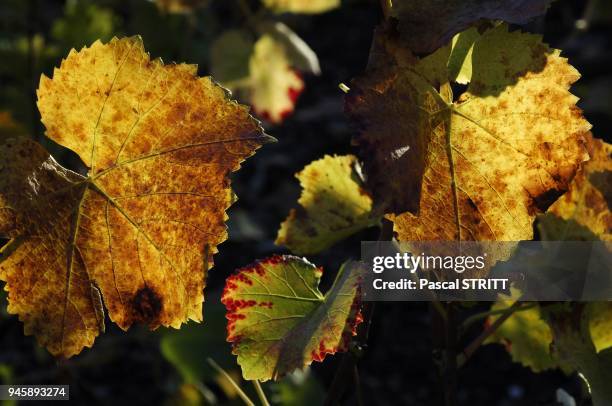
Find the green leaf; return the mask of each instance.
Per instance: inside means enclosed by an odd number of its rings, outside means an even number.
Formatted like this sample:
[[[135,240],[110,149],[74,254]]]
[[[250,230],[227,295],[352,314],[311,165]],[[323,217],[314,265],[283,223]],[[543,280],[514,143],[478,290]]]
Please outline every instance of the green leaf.
[[[233,344],[233,353],[237,356],[245,379],[251,380],[256,379],[262,380],[277,379],[299,368],[303,368],[313,361],[321,361],[329,354],[348,350],[348,346],[357,326],[362,320],[360,312],[360,283],[363,270],[360,266],[351,264],[342,267],[333,285],[325,296],[317,289],[323,270],[301,258],[290,256],[274,256],[257,262],[239,270],[226,280],[222,301],[227,309],[227,340]]]
[[[552,341],[552,334],[546,321],[541,318],[539,307],[534,307],[529,309],[518,311],[508,318],[485,343],[500,343],[505,345],[514,361],[531,368],[534,372],[538,372],[557,367],[557,363],[550,354],[549,347]],[[505,309],[511,306],[520,295],[518,289],[511,289],[511,296],[500,295],[497,302],[492,306],[491,310]],[[491,316],[488,322],[493,323],[499,316]]]
[[[612,302],[594,302],[588,304],[590,329],[591,337],[598,352],[607,349],[612,348]]]
[[[451,51],[447,62],[449,79],[460,84],[467,84],[471,80],[472,74],[472,60],[474,45],[476,41],[480,38],[480,34],[476,28],[472,28],[454,36],[451,43]]]
[[[568,364],[560,363],[555,354],[551,354],[550,348],[553,341],[553,334],[547,318],[542,315],[542,310],[539,305],[525,310],[515,311],[485,343],[503,343],[514,361],[531,368],[535,372],[540,372],[544,370],[555,368],[562,368],[568,373],[571,369]],[[596,353],[612,347],[612,302],[594,302],[587,304],[590,334]],[[520,295],[520,290],[512,288],[510,296],[500,295],[497,302],[492,306],[491,310],[504,309],[510,307]],[[488,323],[494,322],[499,316],[493,316],[488,319]]]
[[[589,323],[590,314],[584,303],[573,303],[560,307],[546,307],[543,311],[552,331],[553,339],[553,355],[565,369],[576,370],[587,383],[593,406],[607,406],[612,404],[612,354],[610,349],[597,353],[596,347],[593,341]]]
[[[300,254],[314,254],[328,248],[337,242],[361,230],[377,223],[380,219],[372,214],[372,200],[362,187],[362,182],[355,170],[356,158],[351,155],[346,156],[327,156],[306,166],[297,176],[303,189],[301,197],[298,201],[300,208],[292,209],[287,219],[282,223],[277,237],[276,244],[287,246],[291,251]]]

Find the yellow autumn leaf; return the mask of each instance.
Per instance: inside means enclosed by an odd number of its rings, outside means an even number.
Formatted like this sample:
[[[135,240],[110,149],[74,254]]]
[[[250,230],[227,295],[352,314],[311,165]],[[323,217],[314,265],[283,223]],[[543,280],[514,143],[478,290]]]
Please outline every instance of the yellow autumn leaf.
[[[588,135],[587,140],[591,158],[578,173],[573,180],[568,191],[548,209],[547,213],[539,218],[539,228],[543,238],[552,240],[592,239],[596,238],[605,241],[612,241],[612,215],[609,204],[612,198],[612,145]]]
[[[315,14],[329,11],[340,6],[340,0],[262,0],[265,6],[278,13],[282,13],[287,12],[294,13]]]
[[[467,91],[458,97],[452,96],[448,63],[452,50],[452,44],[421,60],[401,55],[402,64],[372,70],[365,78],[355,81],[346,106],[362,131],[356,139],[362,151],[375,153],[370,156],[363,155],[375,199],[386,203],[388,211],[399,214],[391,217],[399,240],[487,240],[510,241],[532,239],[532,223],[537,213],[544,211],[565,191],[578,168],[588,158],[583,135],[591,127],[575,104],[578,99],[569,92],[569,86],[579,78],[578,72],[555,50],[542,43],[539,36],[509,30],[503,23],[478,37],[471,49],[471,75]],[[456,71],[466,75],[469,70],[460,68]]]
[[[285,47],[270,35],[264,35],[254,44],[254,51],[249,61],[249,100],[257,114],[274,123],[279,123],[293,112],[296,100],[305,87],[302,79],[290,64]]]
[[[6,282],[10,313],[17,314],[24,323],[25,334],[32,335],[54,355],[69,357],[92,345],[95,338],[104,327],[104,306],[113,322],[125,330],[135,323],[144,323],[153,329],[159,326],[178,327],[189,319],[201,321],[205,270],[210,267],[217,245],[226,239],[225,212],[233,199],[228,175],[239,168],[241,162],[269,139],[244,107],[228,99],[226,92],[208,77],[198,78],[195,65],[179,64],[164,65],[159,59],[150,60],[139,37],[111,40],[107,45],[99,42],[78,52],[73,50],[50,78],[42,76],[38,91],[38,105],[48,138],[78,153],[88,170],[85,176],[64,169],[39,145],[27,139],[3,138],[0,145],[0,232],[12,239],[2,250],[0,278]]]
[[[593,342],[598,352],[612,347],[612,302],[597,302],[589,303],[588,306],[590,322],[590,331]]]
[[[317,253],[331,246],[335,243],[363,229],[378,223],[379,219],[371,213],[372,201],[368,194],[363,190],[359,176],[355,170],[356,158],[350,154],[346,156],[327,156],[308,165],[296,176],[299,180],[303,190],[298,202],[300,207],[296,209],[292,209],[287,219],[282,223],[276,240],[276,244],[287,246],[291,251],[300,254],[312,254]]]

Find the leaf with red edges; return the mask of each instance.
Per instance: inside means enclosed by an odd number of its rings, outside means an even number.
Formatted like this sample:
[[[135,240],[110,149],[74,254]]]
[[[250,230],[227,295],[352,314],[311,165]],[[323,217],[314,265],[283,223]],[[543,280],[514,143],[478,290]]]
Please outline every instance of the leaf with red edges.
[[[279,378],[314,361],[323,361],[326,355],[347,350],[352,336],[356,334],[356,328],[362,320],[360,309],[362,267],[347,264],[341,268],[332,287],[324,296],[318,288],[322,270],[304,259],[293,256],[273,256],[240,269],[226,280],[222,301],[227,310],[227,340],[233,344],[233,352],[237,357],[245,379],[269,380]]]
[[[249,62],[249,96],[249,100],[257,114],[269,122],[276,124],[280,123],[293,113],[298,98],[304,89],[304,83],[300,73],[291,66],[286,47],[270,35],[264,35],[254,44],[254,51]]]

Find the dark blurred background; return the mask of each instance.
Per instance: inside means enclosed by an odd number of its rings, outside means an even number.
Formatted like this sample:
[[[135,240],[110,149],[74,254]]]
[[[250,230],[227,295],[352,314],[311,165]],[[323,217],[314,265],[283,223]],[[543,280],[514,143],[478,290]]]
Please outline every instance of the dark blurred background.
[[[381,20],[378,0],[344,0],[341,7],[328,13],[313,15],[277,15],[269,17],[285,23],[303,38],[318,55],[322,72],[320,76],[303,75],[306,85],[293,114],[278,126],[263,125],[280,142],[265,146],[234,175],[233,186],[240,200],[230,209],[229,240],[221,245],[208,281],[203,325],[190,324],[179,331],[162,329],[152,333],[138,326],[124,334],[107,319],[107,332],[98,338],[94,347],[69,360],[56,361],[30,337],[25,337],[18,318],[6,314],[5,297],[0,294],[0,382],[16,384],[69,384],[73,403],[92,405],[131,404],[241,404],[234,391],[205,361],[210,356],[239,381],[239,370],[224,341],[225,329],[219,298],[224,280],[234,269],[271,254],[285,251],[273,244],[279,225],[296,203],[300,190],[294,175],[308,163],[327,154],[350,154],[351,127],[343,113],[343,94],[337,86],[360,74],[365,67],[374,26]],[[22,130],[45,145],[67,167],[79,168],[76,156],[45,139],[35,101],[35,93],[41,73],[49,76],[69,50],[87,45],[97,39],[140,34],[150,55],[169,61],[198,63],[201,76],[210,73],[210,44],[226,29],[245,27],[245,18],[235,0],[210,0],[205,6],[181,13],[169,13],[154,2],[143,0],[0,0],[0,120],[8,120],[8,112]],[[417,303],[383,303],[376,306],[369,343],[358,366],[361,395],[365,404],[435,405],[441,392],[432,358],[428,305]],[[532,22],[523,29],[543,34],[546,42],[562,51],[583,76],[574,89],[596,136],[609,141],[612,127],[612,2],[606,0],[556,0],[547,15]],[[460,372],[459,397],[460,405],[555,405],[555,391],[560,387],[579,400],[582,396],[579,378],[558,372],[535,373],[513,362],[503,347],[487,344],[468,363]],[[312,366],[310,371],[264,386],[274,404],[320,405],[331,382],[340,356]],[[359,241],[377,238],[377,230],[368,230],[309,260],[327,268],[322,289],[329,285],[341,262],[359,256]],[[355,405],[357,387],[351,387],[342,402]],[[251,386],[241,382],[248,394],[254,395]],[[246,2],[256,11],[258,2]],[[478,325],[467,336],[478,334]]]

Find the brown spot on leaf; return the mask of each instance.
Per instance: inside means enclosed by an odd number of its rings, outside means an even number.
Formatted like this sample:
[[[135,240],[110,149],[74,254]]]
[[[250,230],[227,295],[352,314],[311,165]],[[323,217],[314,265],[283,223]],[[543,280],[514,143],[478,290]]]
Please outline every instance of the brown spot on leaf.
[[[554,188],[544,192],[539,195],[532,197],[528,209],[529,214],[532,215],[536,214],[540,212],[544,212],[566,191],[559,190]]]
[[[159,316],[163,307],[163,303],[161,298],[154,290],[147,286],[136,292],[132,300],[131,305],[135,321],[138,322],[149,324],[156,320]]]

